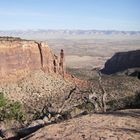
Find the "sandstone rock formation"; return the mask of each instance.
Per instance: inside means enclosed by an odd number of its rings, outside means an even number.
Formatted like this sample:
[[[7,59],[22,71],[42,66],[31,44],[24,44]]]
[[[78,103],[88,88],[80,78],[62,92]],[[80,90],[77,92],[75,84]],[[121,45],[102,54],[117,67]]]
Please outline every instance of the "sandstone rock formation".
[[[140,50],[134,50],[136,51],[120,52],[117,53],[105,63],[105,67],[101,70],[102,73],[107,74],[112,74],[123,71],[129,69],[133,69],[137,71],[138,69],[139,67],[140,69]]]
[[[47,126],[39,130],[28,139],[33,140],[48,140],[52,139],[63,140],[74,140],[72,139],[79,140],[84,140],[82,139],[91,140],[139,140],[140,138],[139,124],[140,118],[140,110],[136,109],[138,110],[126,110],[105,114],[97,114],[87,115],[82,117],[76,118],[57,124]]]
[[[1,82],[6,81],[11,81],[20,79],[24,77],[32,71],[41,69],[46,73],[59,73],[59,68],[56,68],[56,66],[58,67],[60,62],[54,60],[56,59],[56,58],[52,51],[51,50],[46,43],[42,42],[38,42],[32,41],[22,40],[19,38],[6,37],[4,38],[1,37],[0,40],[0,76]],[[56,62],[55,63],[54,65],[54,61]]]
[[[83,88],[88,84],[85,80],[84,82],[66,73],[64,78],[64,71],[65,71],[63,62],[64,58],[64,53],[61,57],[56,56],[51,50],[46,43],[42,42],[37,42],[29,40],[23,40],[19,38],[7,37],[4,38],[0,37],[0,91],[10,100],[18,101],[25,105],[38,110],[49,102],[54,103],[60,103],[54,106],[54,110],[57,111],[65,97],[72,90],[75,85],[79,86]]]

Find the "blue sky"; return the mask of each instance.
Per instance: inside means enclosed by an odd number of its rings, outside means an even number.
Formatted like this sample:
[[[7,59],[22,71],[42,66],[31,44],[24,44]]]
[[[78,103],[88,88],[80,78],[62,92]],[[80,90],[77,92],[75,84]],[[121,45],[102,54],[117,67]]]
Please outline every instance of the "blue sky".
[[[0,0],[0,30],[23,29],[21,30],[32,29],[90,29],[111,30],[135,30],[140,31],[140,0]]]

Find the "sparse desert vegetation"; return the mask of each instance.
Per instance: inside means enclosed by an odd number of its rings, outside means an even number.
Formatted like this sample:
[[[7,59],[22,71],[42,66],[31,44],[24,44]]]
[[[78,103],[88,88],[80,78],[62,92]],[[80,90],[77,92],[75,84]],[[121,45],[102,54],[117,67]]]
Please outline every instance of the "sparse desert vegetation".
[[[93,118],[96,120],[93,124],[97,121],[99,121],[94,118],[101,116],[103,117],[103,121],[110,113],[112,118],[114,117],[113,113],[117,113],[118,110],[124,110],[121,112],[125,112],[126,109],[137,109],[135,113],[133,110],[128,110],[128,114],[131,114],[135,116],[139,116],[140,98],[140,80],[136,77],[130,76],[125,74],[123,71],[122,74],[104,75],[100,72],[101,64],[105,58],[99,59],[100,61],[92,67],[92,62],[93,56],[83,56],[82,51],[80,56],[66,56],[65,60],[69,58],[69,62],[72,64],[67,63],[66,72],[64,76],[59,69],[59,59],[57,59],[57,63],[53,64],[57,57],[53,55],[52,51],[48,49],[48,45],[43,46],[43,42],[40,47],[47,47],[47,54],[37,52],[40,51],[34,41],[29,41],[32,48],[36,48],[36,53],[39,59],[35,58],[38,63],[34,66],[34,57],[30,57],[26,56],[30,61],[23,67],[29,70],[19,78],[20,75],[17,74],[25,63],[16,66],[17,70],[15,74],[14,67],[5,68],[5,73],[1,69],[1,80],[4,80],[0,84],[0,122],[1,126],[0,135],[3,138],[12,138],[14,139],[27,138],[35,132],[40,129],[44,131],[48,125],[53,125],[58,123],[69,122],[70,119],[74,120],[76,119],[75,123],[83,121],[87,118],[89,120]],[[132,118],[133,121],[128,124],[124,126],[131,131],[127,135],[124,130],[125,128],[119,131],[126,137],[131,138],[131,134],[138,140],[138,132],[136,123],[134,126],[136,127],[134,131],[132,130],[131,126],[134,120],[138,121],[139,119]],[[23,41],[19,39],[10,38],[3,41],[2,42],[3,47],[5,41],[9,43],[13,42],[14,45],[20,44],[20,49],[28,45],[28,40]],[[117,127],[109,126],[105,126],[112,130],[107,131],[108,135],[112,134],[115,137],[120,137],[119,133],[111,134],[115,132],[113,131],[120,129],[121,126],[115,125]],[[128,120],[127,116],[122,116],[126,113],[121,113],[119,112],[118,114],[123,117],[124,123]],[[19,63],[14,58],[9,61],[4,63],[8,65],[14,62]],[[83,137],[87,136],[89,132],[85,132],[87,128],[85,126],[82,133]],[[87,115],[91,113],[91,116],[82,117],[83,115]],[[55,137],[50,132],[50,137],[53,138]],[[97,132],[98,138],[101,127]],[[35,137],[30,138],[36,139],[36,135],[39,135],[35,133]],[[54,65],[58,69],[54,71]],[[13,52],[9,55],[13,54],[15,57],[15,52]],[[61,135],[57,138],[64,138]],[[44,58],[48,59],[47,63]],[[93,61],[97,62],[97,58]],[[3,79],[5,75],[7,79]],[[6,42],[6,47],[9,47]],[[3,50],[7,53],[8,55],[7,50]],[[67,130],[62,133],[67,133]],[[122,59],[116,58],[120,61]],[[14,77],[12,80],[12,73]],[[88,125],[89,131],[91,129]],[[107,120],[113,123],[114,124],[111,120]],[[80,130],[76,127],[77,131]],[[29,50],[29,47],[25,48]],[[101,129],[104,129],[103,125]],[[10,74],[9,78],[7,75]],[[80,140],[81,136],[78,137]],[[14,51],[19,51],[18,49]],[[34,52],[32,55],[34,56]],[[20,40],[22,43],[21,45]],[[106,137],[109,138],[110,136]]]

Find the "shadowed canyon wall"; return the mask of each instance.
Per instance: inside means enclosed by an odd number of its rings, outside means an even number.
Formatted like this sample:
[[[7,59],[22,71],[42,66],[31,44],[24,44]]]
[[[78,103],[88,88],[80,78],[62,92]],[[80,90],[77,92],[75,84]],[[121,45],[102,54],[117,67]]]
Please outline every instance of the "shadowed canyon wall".
[[[105,63],[105,67],[101,70],[102,73],[107,74],[112,74],[126,70],[130,69],[134,69],[136,71],[140,71],[139,68],[140,70],[140,50],[134,50],[136,51],[120,52],[117,53]]]

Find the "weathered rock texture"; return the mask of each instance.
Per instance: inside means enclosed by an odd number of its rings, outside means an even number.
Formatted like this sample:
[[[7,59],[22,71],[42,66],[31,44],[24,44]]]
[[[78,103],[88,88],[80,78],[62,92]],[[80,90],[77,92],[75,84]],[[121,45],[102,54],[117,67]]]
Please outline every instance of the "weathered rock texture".
[[[122,110],[124,111],[120,111],[106,114],[96,114],[88,115],[81,117],[69,120],[62,123],[47,126],[39,130],[28,139],[31,140],[79,140],[139,140],[140,138],[139,122],[140,120],[140,110]]]
[[[140,50],[134,50],[136,51],[122,52],[117,53],[105,63],[105,67],[101,70],[102,73],[107,74],[112,74],[123,71],[128,69],[132,69],[133,67],[133,69],[140,68]]]
[[[20,79],[24,77],[32,71],[41,69],[45,72],[47,73],[51,73],[54,72],[54,61],[56,58],[51,50],[46,43],[42,42],[40,43],[33,41],[22,40],[18,38],[11,38],[5,37],[7,38],[0,38],[0,76],[1,82],[4,81],[11,81]],[[58,68],[55,70],[56,74],[59,70],[59,68]],[[55,62],[59,63],[58,61]],[[56,65],[59,66],[59,64]]]

